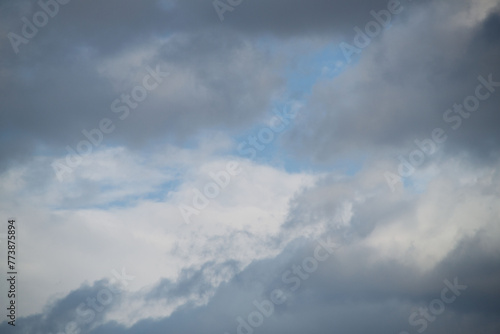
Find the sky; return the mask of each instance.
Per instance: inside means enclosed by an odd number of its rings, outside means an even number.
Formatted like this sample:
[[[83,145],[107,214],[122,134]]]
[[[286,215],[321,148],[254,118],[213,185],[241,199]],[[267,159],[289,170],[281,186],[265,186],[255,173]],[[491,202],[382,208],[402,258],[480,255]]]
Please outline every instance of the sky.
[[[500,0],[214,0],[1,0],[0,5],[0,207],[1,333],[44,334],[134,334],[138,333],[297,334],[302,333],[499,334],[500,325]],[[15,275],[8,274],[9,235],[15,229]]]

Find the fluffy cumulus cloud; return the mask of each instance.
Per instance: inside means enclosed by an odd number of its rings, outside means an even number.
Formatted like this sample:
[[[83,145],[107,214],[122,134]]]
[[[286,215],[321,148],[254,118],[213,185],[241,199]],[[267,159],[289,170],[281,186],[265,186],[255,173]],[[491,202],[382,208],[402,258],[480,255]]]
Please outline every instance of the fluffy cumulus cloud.
[[[4,259],[0,267],[7,279],[1,286],[1,333],[237,333],[451,333],[498,333],[500,304],[500,139],[498,130],[500,98],[500,1],[492,0],[274,1],[217,0],[213,1],[148,0],[144,1],[10,0],[0,3],[0,220],[0,252],[6,260],[9,242],[8,220],[15,219],[17,273],[13,279]]]

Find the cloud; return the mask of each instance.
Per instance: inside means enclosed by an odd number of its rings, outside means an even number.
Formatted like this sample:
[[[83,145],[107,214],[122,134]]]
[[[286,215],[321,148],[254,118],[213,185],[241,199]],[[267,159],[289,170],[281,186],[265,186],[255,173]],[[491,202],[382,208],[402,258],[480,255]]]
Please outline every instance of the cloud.
[[[59,7],[59,12],[16,52],[12,50],[8,32],[22,33],[24,17],[31,21],[41,5],[34,1],[4,1],[0,6],[0,101],[0,217],[17,217],[21,269],[17,332],[27,333],[79,332],[66,326],[75,320],[82,333],[314,333],[416,333],[499,333],[499,184],[498,108],[500,99],[499,45],[500,1],[401,1],[401,11],[347,62],[339,43],[356,44],[356,34],[376,18],[372,11],[383,11],[395,1],[242,1],[220,19],[212,1],[108,1],[72,1]],[[102,119],[110,119],[115,129],[105,134],[60,181],[53,169],[53,163],[67,164],[83,140],[92,141],[83,132],[99,127]],[[275,112],[289,108],[298,113],[285,129],[277,131],[262,150],[254,145],[255,157],[241,156],[240,143],[253,147],[251,135],[263,135]],[[185,222],[180,206],[196,206],[194,200],[232,162],[239,171]],[[316,260],[318,246],[327,242],[338,244],[325,261]],[[134,279],[115,294],[116,272],[125,272]],[[144,99],[137,98],[138,91],[153,81],[157,84]],[[286,300],[268,307],[277,288]],[[101,299],[102,310],[92,309],[91,298]],[[106,289],[110,290],[114,302],[106,304]],[[0,332],[13,331],[4,320]],[[441,129],[443,141],[436,140],[435,129]],[[82,321],[82,314],[94,315],[92,321]],[[307,272],[306,262],[318,265]],[[388,185],[387,172],[396,177]],[[7,235],[0,233],[0,249]]]
[[[450,137],[443,148],[452,154],[464,149],[476,158],[491,158],[498,150],[498,133],[492,124],[498,123],[496,107],[500,98],[497,89],[466,119],[462,119],[459,129],[450,129],[457,122],[449,120],[450,114],[444,120],[444,113],[456,103],[463,104],[467,96],[474,95],[479,76],[486,78],[491,75],[493,81],[500,81],[498,69],[498,45],[493,32],[499,14],[492,1],[488,6],[480,5],[470,8],[464,3],[445,3],[437,2],[421,8],[415,8],[406,21],[395,24],[363,50],[356,66],[332,80],[318,83],[307,106],[301,112],[308,116],[292,131],[287,134],[288,147],[299,156],[307,156],[319,161],[329,161],[360,152],[366,154],[374,149],[383,154],[405,153],[414,146],[413,141],[429,138],[433,129],[442,127]],[[474,20],[470,18],[475,13]]]
[[[271,290],[278,288],[286,292],[286,303],[276,306],[272,315],[264,318],[264,324],[257,329],[264,333],[285,332],[298,333],[305,329],[320,333],[334,329],[350,333],[370,327],[376,333],[387,331],[417,330],[419,326],[409,324],[408,319],[419,307],[427,307],[432,300],[440,298],[441,291],[447,286],[444,281],[454,282],[456,276],[458,283],[467,286],[454,302],[446,305],[446,312],[426,324],[435,332],[441,332],[441,328],[451,328],[464,333],[476,327],[491,333],[499,326],[496,316],[498,309],[498,290],[495,283],[498,279],[498,228],[488,224],[470,236],[458,237],[459,241],[444,257],[428,270],[418,270],[412,261],[401,261],[383,256],[379,249],[363,242],[347,243],[339,249],[294,291],[289,288],[293,285],[284,283],[281,278],[283,272],[298,263],[311,253],[318,240],[296,239],[276,257],[255,261],[227,282],[220,285],[213,296],[206,305],[192,305],[180,307],[166,318],[148,317],[131,326],[109,322],[95,328],[89,333],[135,333],[146,330],[152,333],[168,330],[172,331],[195,332],[205,327],[209,333],[226,332],[236,332],[237,317],[246,318],[255,308],[253,301],[261,302],[268,298]],[[180,275],[177,284],[164,279],[146,294],[147,299],[164,299],[170,302],[182,297],[187,298],[192,294],[203,294],[211,285],[210,280],[219,267],[208,264],[197,270],[189,270]],[[81,288],[61,300],[52,307],[54,311],[69,300],[87,294],[89,289]],[[128,302],[119,306],[126,309]]]
[[[266,257],[276,253],[282,246],[273,239],[286,214],[288,201],[294,194],[313,182],[315,176],[304,174],[290,174],[284,171],[241,160],[242,176],[234,179],[210,205],[195,218],[190,226],[186,225],[178,209],[179,204],[191,204],[193,187],[201,187],[209,180],[208,171],[218,171],[229,159],[211,155],[226,144],[221,143],[206,145],[198,149],[181,149],[168,145],[147,158],[124,148],[109,148],[88,157],[88,163],[77,168],[66,182],[60,183],[50,169],[49,158],[33,160],[21,169],[11,169],[0,176],[0,182],[5,186],[0,207],[1,212],[18,212],[17,221],[24,222],[20,227],[20,233],[26,246],[24,260],[27,276],[21,278],[21,283],[29,287],[25,296],[30,296],[30,305],[22,310],[21,315],[40,311],[47,299],[56,293],[67,293],[81,284],[83,280],[93,281],[109,277],[110,270],[124,268],[136,277],[132,291],[152,284],[162,278],[175,281],[182,270],[191,267],[200,268],[212,260],[215,266],[233,260],[242,268],[254,259]],[[38,264],[40,256],[52,259],[52,266],[59,268],[73,268],[61,278],[58,271],[48,271]],[[201,162],[199,157],[207,157]],[[37,284],[32,281],[36,276]]]
[[[20,160],[41,150],[67,155],[66,145],[75,149],[78,142],[85,139],[82,133],[97,127],[101,119],[109,118],[117,129],[103,140],[110,145],[120,143],[137,148],[156,140],[176,140],[184,144],[193,136],[223,128],[241,128],[264,113],[272,98],[282,86],[282,78],[276,60],[266,54],[266,50],[230,32],[225,32],[222,40],[213,30],[193,32],[174,31],[161,34],[149,30],[150,14],[159,15],[159,10],[154,2],[125,4],[101,3],[102,11],[92,26],[81,20],[82,13],[96,10],[95,6],[76,2],[60,9],[60,13],[17,56],[7,50],[0,74],[1,98],[5,107],[2,113],[2,131],[6,143],[3,147],[3,164]],[[159,66],[170,75],[137,107],[128,108],[131,116],[122,122],[117,109],[126,107],[124,102],[113,107],[113,102],[124,94],[130,94],[132,88],[143,81],[148,65],[153,68]],[[111,14],[126,21],[114,23],[132,30],[129,35],[124,30],[121,52],[117,52],[119,40],[117,33],[98,25],[107,25]],[[141,20],[138,16],[135,28],[127,21],[132,13],[145,15]],[[17,22],[12,22],[4,29],[17,29]],[[116,52],[110,53],[102,49],[108,47]],[[137,28],[143,31],[139,39]]]

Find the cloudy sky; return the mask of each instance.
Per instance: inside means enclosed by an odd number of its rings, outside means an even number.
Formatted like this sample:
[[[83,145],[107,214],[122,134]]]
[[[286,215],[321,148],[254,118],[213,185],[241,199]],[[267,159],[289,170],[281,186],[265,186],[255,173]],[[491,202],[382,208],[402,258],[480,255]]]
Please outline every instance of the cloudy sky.
[[[2,277],[7,277],[7,220],[15,217],[17,228],[16,326],[8,324],[9,283],[2,278],[0,333],[58,334],[215,333],[219,334],[340,333],[470,333],[499,334],[500,326],[500,0],[491,0],[95,0],[1,0],[0,7],[0,247]]]

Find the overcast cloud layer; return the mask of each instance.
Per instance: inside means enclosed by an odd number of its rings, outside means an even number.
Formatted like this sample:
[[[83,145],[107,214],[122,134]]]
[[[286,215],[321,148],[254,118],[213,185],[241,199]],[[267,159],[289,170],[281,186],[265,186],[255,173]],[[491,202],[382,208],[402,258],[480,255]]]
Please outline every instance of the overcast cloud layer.
[[[252,333],[470,333],[499,334],[500,326],[500,0],[359,0],[355,1],[295,0],[108,0],[104,1],[4,0],[0,4],[0,252],[7,258],[7,219],[14,217],[18,225],[16,322],[9,325],[6,279],[0,286],[0,332],[33,334]],[[2,278],[7,272],[7,261],[1,260]]]

